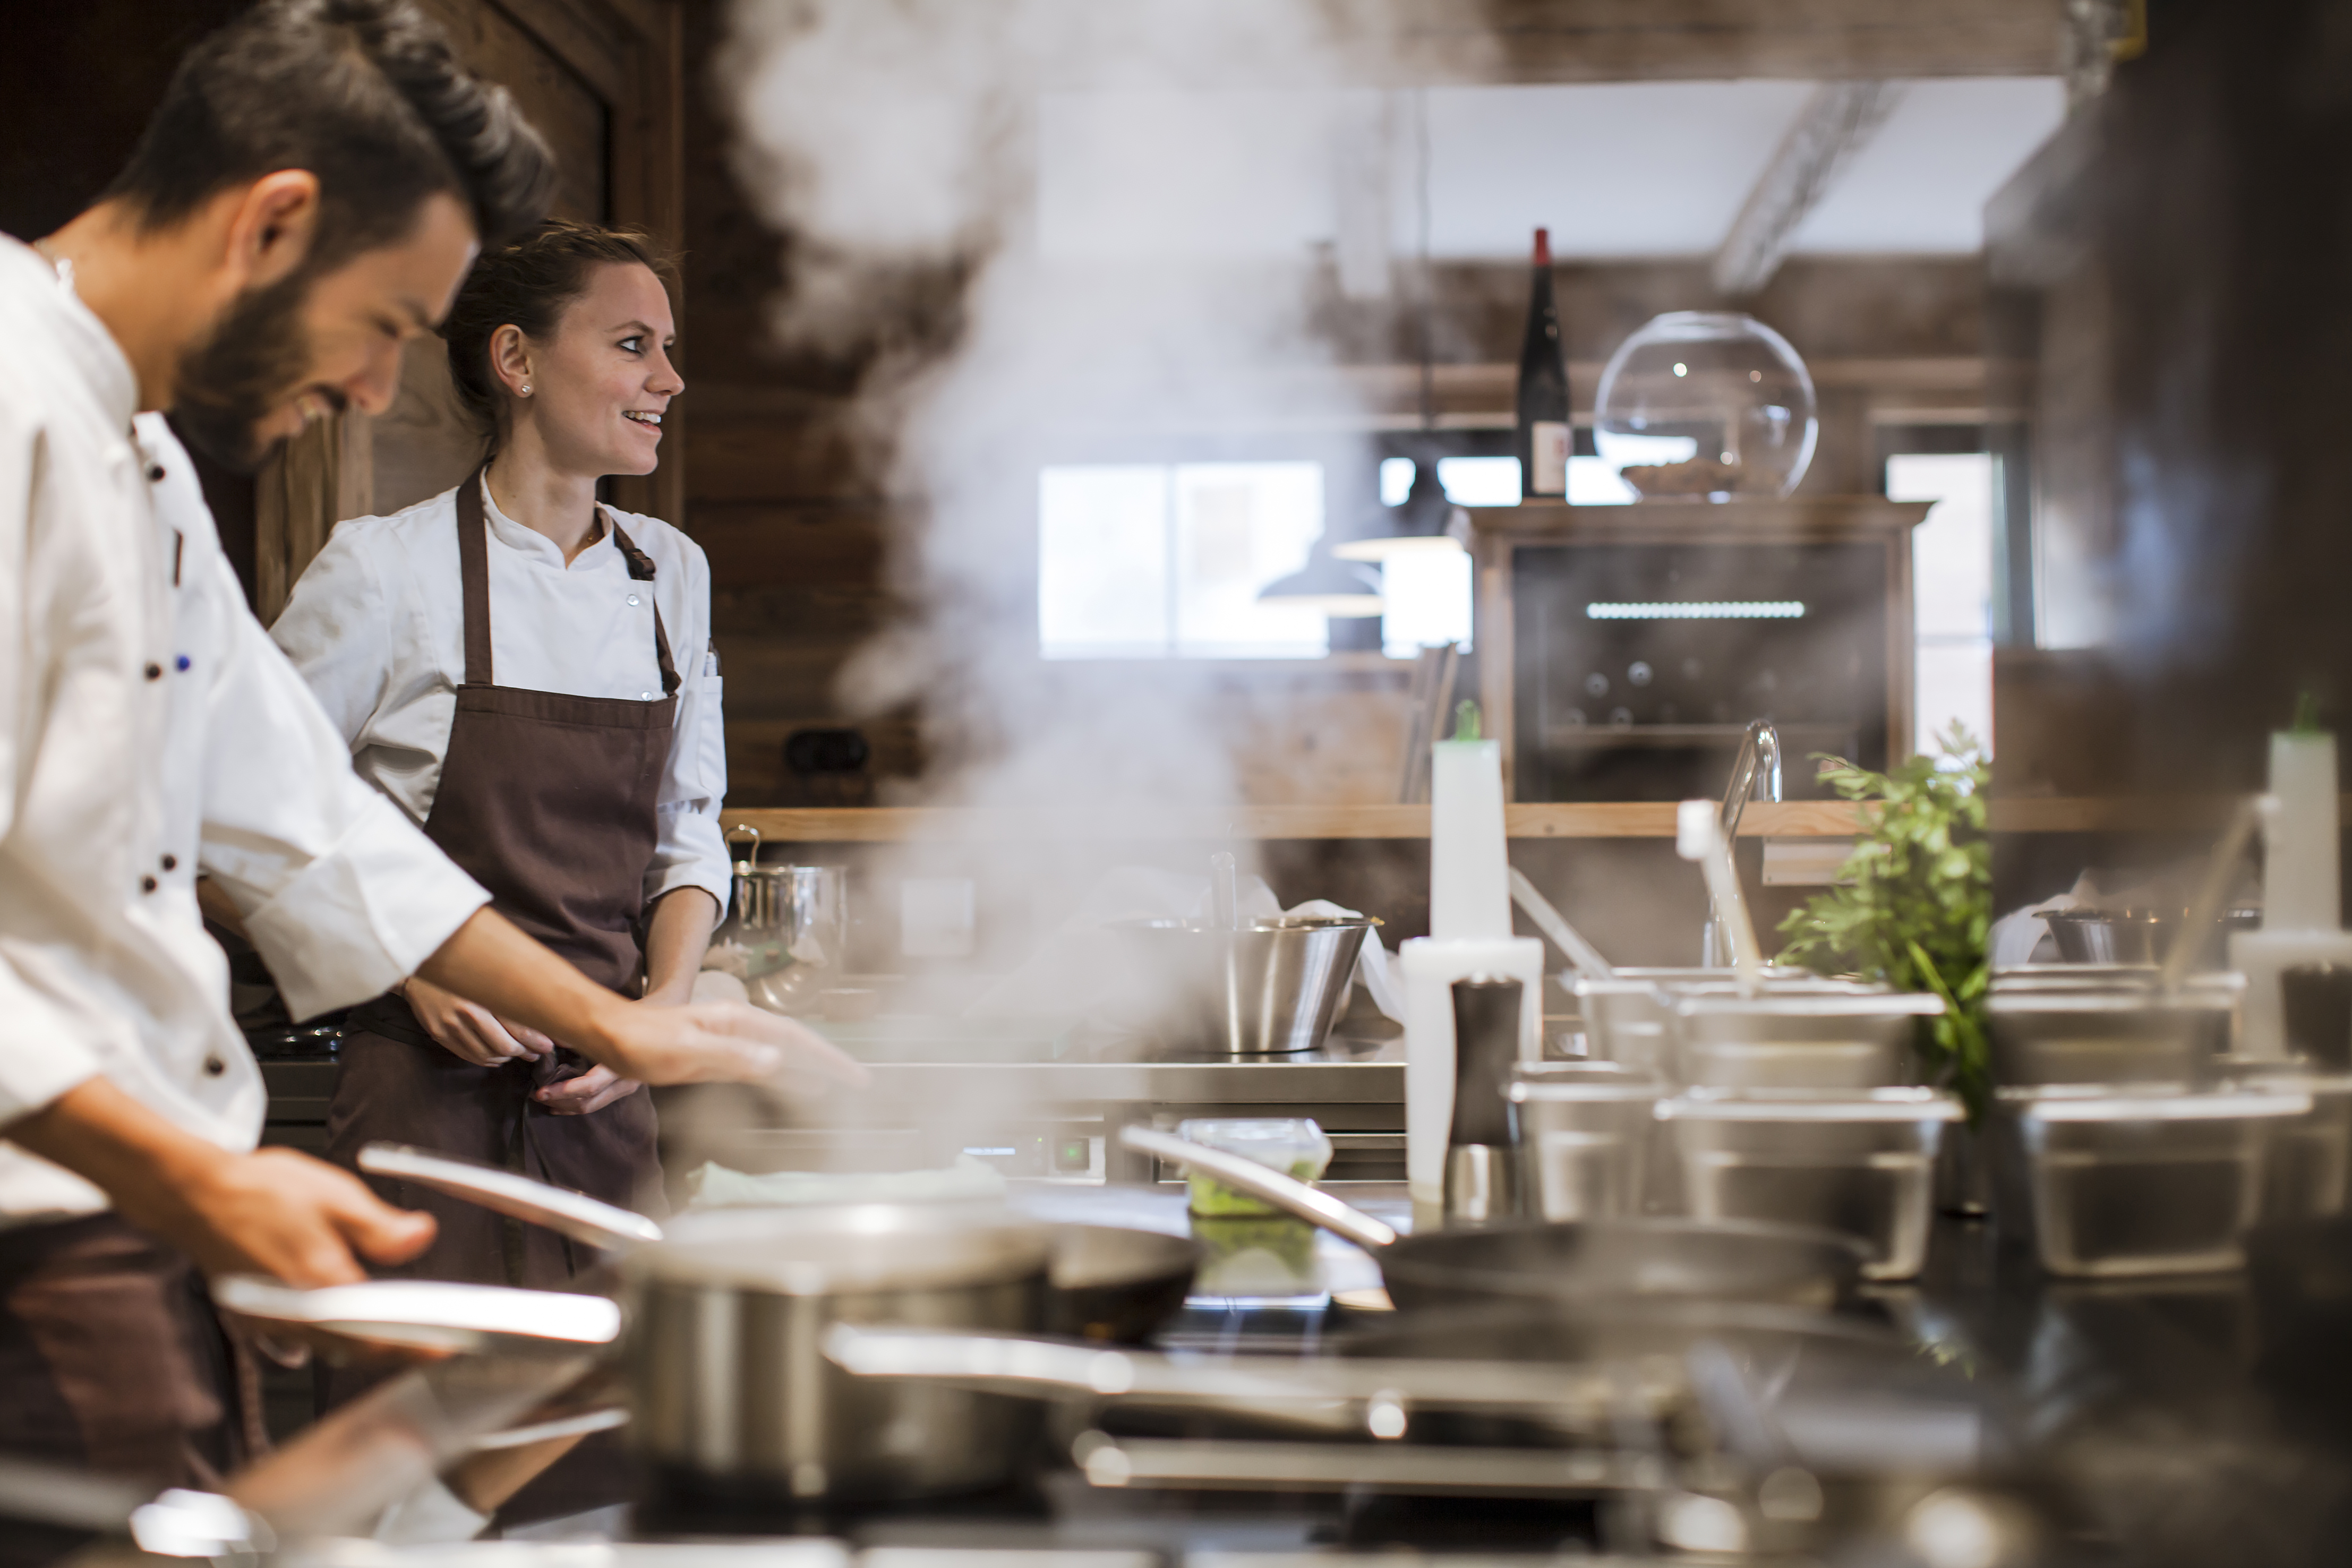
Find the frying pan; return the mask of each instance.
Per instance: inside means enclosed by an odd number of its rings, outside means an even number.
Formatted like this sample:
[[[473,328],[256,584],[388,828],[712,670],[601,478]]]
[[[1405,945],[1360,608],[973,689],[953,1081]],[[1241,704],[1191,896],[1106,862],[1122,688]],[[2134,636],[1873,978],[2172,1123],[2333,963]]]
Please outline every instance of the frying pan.
[[[1244,1157],[1139,1126],[1128,1126],[1119,1134],[1126,1146],[1216,1178],[1353,1242],[1374,1259],[1395,1307],[1410,1312],[1517,1301],[1589,1301],[1627,1297],[1700,1298],[1831,1309],[1854,1300],[1866,1256],[1858,1243],[1832,1232],[1762,1223],[1649,1219],[1531,1224],[1406,1236],[1322,1191]]]

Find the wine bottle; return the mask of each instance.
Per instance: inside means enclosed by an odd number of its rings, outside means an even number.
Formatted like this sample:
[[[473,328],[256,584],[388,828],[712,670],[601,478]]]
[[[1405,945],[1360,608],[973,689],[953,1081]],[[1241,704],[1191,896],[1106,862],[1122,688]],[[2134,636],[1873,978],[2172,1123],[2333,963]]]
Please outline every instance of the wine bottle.
[[[1523,497],[1562,497],[1567,491],[1567,465],[1571,441],[1569,386],[1560,327],[1555,304],[1548,228],[1535,229],[1531,297],[1517,388],[1516,453],[1520,465]]]

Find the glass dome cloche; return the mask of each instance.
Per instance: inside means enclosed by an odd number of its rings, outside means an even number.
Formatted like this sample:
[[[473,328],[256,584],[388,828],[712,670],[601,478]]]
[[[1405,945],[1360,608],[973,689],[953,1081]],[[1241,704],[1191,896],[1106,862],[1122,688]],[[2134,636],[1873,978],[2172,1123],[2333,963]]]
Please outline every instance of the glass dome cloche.
[[[1706,501],[1786,497],[1802,478],[1814,451],[1817,430],[1815,390],[1801,358],[1780,333],[1746,314],[1679,310],[1657,316],[1626,340],[1611,357],[1599,382],[1595,423],[1597,453],[1643,501],[1673,498]]]

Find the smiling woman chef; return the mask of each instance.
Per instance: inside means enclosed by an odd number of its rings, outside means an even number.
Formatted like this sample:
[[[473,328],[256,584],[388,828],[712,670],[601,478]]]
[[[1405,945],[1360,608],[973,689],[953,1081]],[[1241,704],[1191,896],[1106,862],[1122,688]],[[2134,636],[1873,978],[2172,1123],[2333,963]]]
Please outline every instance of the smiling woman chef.
[[[273,633],[344,733],[358,769],[492,894],[495,906],[606,988],[656,1001],[685,1002],[728,893],[730,873],[717,817],[725,782],[719,677],[709,647],[709,571],[700,549],[667,523],[598,505],[597,480],[656,468],[664,412],[684,386],[667,357],[675,334],[659,263],[637,235],[553,219],[478,261],[444,328],[456,388],[488,443],[485,465],[456,488],[392,517],[344,521],[298,585]],[[330,1156],[348,1166],[367,1141],[391,1139],[498,1164],[628,1207],[660,1208],[653,1107],[637,1084],[420,978],[353,1014],[330,1119]],[[583,1260],[563,1239],[420,1190],[387,1194],[438,1216],[436,1242],[404,1273],[538,1286],[563,1283]]]

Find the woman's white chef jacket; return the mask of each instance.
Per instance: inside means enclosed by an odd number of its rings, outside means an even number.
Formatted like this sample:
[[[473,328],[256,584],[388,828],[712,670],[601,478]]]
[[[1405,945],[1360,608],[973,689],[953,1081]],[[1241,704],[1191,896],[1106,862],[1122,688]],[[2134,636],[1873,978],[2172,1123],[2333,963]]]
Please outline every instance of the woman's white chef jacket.
[[[502,514],[485,488],[493,674],[497,685],[597,698],[658,700],[662,688],[653,634],[656,601],[681,681],[674,738],[658,797],[657,846],[643,886],[647,903],[678,887],[703,887],[723,911],[730,896],[730,868],[719,819],[726,782],[720,680],[709,646],[709,573],[704,552],[684,533],[657,519],[612,509],[625,533],[656,565],[653,582],[633,579],[608,527],[567,566],[555,542]],[[272,632],[348,742],[356,769],[421,824],[429,814],[447,749],[465,664],[455,488],[394,515],[342,521],[298,584]]]
[[[298,1018],[366,998],[410,974],[487,900],[482,891],[351,771],[342,740],[247,609],[186,455],[159,417],[138,418],[135,374],[107,330],[47,262],[25,246],[0,239],[0,1126],[100,1074],[182,1126],[231,1149],[257,1142],[267,1101],[257,1069],[228,1011],[226,959],[203,928],[193,885],[200,866],[230,893]],[[0,1143],[0,1225],[104,1209],[103,1194],[63,1169]]]

